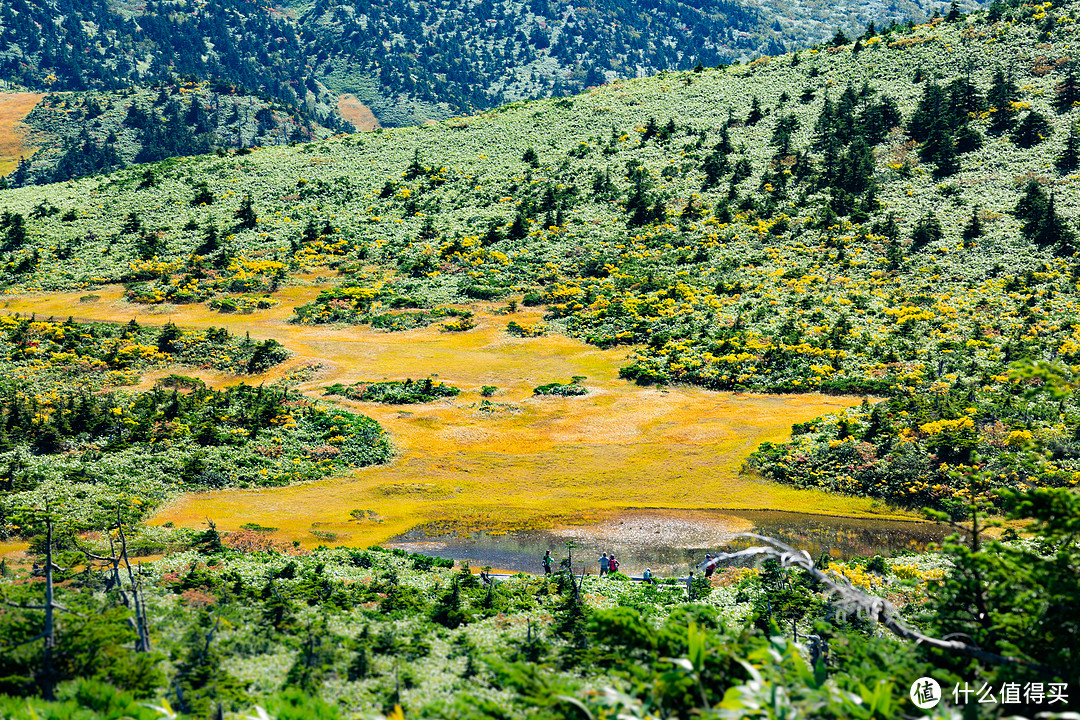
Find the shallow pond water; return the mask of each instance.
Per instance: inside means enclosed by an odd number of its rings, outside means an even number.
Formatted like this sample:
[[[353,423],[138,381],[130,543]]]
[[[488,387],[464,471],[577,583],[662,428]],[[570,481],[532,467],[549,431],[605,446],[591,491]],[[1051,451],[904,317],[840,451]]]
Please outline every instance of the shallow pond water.
[[[726,511],[641,509],[614,513],[585,525],[561,525],[548,529],[511,532],[447,532],[435,527],[418,527],[388,542],[387,546],[467,562],[474,567],[488,566],[507,571],[540,572],[540,559],[547,549],[558,559],[566,558],[568,542],[576,573],[584,569],[596,573],[600,553],[613,553],[619,558],[622,571],[639,575],[646,567],[661,575],[683,575],[694,565],[703,561],[706,552],[727,551],[761,543],[738,535],[749,532],[776,538],[817,558],[847,559],[854,556],[893,555],[924,550],[930,542],[938,542],[949,532],[945,526],[928,523],[851,518],[772,511]]]

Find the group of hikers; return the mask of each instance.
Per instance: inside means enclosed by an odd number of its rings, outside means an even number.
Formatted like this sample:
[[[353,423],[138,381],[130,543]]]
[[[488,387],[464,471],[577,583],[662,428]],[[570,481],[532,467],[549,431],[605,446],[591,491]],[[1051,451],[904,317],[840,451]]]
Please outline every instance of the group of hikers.
[[[618,572],[620,564],[613,553],[609,557],[607,553],[603,553],[599,560],[598,559],[600,568],[599,572],[600,578],[607,574]]]
[[[618,561],[614,554],[603,553],[599,560],[600,569],[599,574],[601,577],[613,573],[618,572],[620,566]],[[542,564],[545,575],[550,575],[554,559],[551,555],[551,551],[548,549],[542,559]],[[651,571],[646,569],[646,580],[652,577]]]
[[[613,553],[609,554],[604,552],[598,560],[599,566],[599,576],[602,577],[619,571],[620,563]],[[713,574],[716,566],[716,562],[711,554],[706,554],[704,563],[704,578],[710,578]],[[551,575],[554,560],[549,549],[542,558],[542,565],[545,575]],[[656,579],[650,568],[646,568],[642,576],[642,580],[647,583],[658,584]],[[692,581],[694,574],[691,570],[689,574],[688,582]]]

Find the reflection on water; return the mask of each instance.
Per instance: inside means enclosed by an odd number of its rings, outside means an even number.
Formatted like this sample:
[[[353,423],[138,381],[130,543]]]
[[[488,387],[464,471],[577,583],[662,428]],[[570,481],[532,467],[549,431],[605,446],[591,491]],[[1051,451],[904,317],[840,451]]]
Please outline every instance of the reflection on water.
[[[804,550],[816,559],[825,553],[836,559],[846,559],[852,557],[882,555],[887,557],[906,551],[921,552],[931,543],[939,543],[951,531],[948,527],[934,523],[886,521],[863,518],[851,518],[811,515],[773,511],[738,511],[733,513],[753,523],[755,533],[776,538],[800,550]]]
[[[624,572],[638,574],[647,567],[662,575],[684,574],[692,565],[702,561],[706,552],[737,549],[755,542],[736,535],[749,531],[779,539],[817,559],[824,554],[836,559],[878,555],[890,556],[907,551],[920,551],[947,535],[948,528],[934,524],[837,517],[770,511],[644,510],[623,511],[588,525],[568,525],[545,530],[508,533],[465,532],[454,534],[430,533],[422,526],[394,539],[387,545],[470,563],[474,567],[488,566],[509,571],[540,572],[540,560],[546,549],[561,560],[571,553],[575,571],[597,571],[600,553],[615,553]]]

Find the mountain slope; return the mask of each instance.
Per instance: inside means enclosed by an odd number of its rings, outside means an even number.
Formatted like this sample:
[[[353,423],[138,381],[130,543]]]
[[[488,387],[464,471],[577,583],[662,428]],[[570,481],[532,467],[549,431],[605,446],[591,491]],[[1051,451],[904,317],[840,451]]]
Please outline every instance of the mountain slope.
[[[162,157],[317,138],[353,128],[345,113],[365,127],[417,124],[525,98],[564,95],[616,79],[699,65],[712,66],[831,37],[835,24],[860,33],[867,22],[924,16],[922,7],[905,2],[883,9],[854,4],[823,13],[808,5],[775,3],[763,10],[732,2],[699,5],[647,0],[613,0],[581,9],[563,1],[477,2],[458,0],[419,4],[396,0],[353,5],[323,2],[276,8],[238,0],[216,0],[196,6],[182,1],[133,6],[65,0],[21,0],[0,9],[0,79],[37,90],[83,93],[77,98],[53,98],[30,118],[41,152],[6,181],[10,184],[57,181]],[[190,93],[195,86],[204,117],[171,118],[149,113],[150,137],[120,120],[132,103],[148,106],[146,95]],[[179,99],[189,116],[190,100]],[[775,16],[790,15],[782,25]]]
[[[341,123],[333,96],[351,92],[372,108],[383,125],[408,124],[488,108],[509,100],[567,94],[609,80],[740,60],[825,40],[840,26],[856,34],[871,20],[881,25],[927,14],[919,3],[903,0],[885,8],[875,3],[854,3],[824,10],[802,2],[774,2],[759,8],[738,2],[684,3],[671,0],[609,0],[580,8],[564,0],[444,0],[424,3],[389,0],[351,4],[320,2],[277,8],[245,0],[152,2],[132,8],[103,1],[67,0],[17,0],[0,10],[0,77],[36,90],[109,90],[139,84],[213,80],[226,82],[305,112],[308,119],[337,128]]]
[[[874,393],[890,401],[804,427],[793,445],[764,450],[753,462],[779,480],[949,508],[958,502],[950,470],[982,455],[992,487],[1033,482],[1072,485],[1080,474],[1076,405],[1009,380],[1008,368],[1016,360],[1074,362],[1080,347],[1075,295],[1078,138],[1073,127],[1080,91],[1068,61],[1076,52],[1074,5],[1029,7],[1015,3],[978,14],[718,71],[686,72],[609,85],[573,98],[514,104],[468,119],[233,156],[175,160],[78,183],[5,192],[5,231],[4,278],[9,290],[72,288],[100,282],[128,282],[133,302],[199,302],[225,292],[256,294],[276,288],[289,273],[326,264],[340,271],[340,284],[297,311],[297,322],[370,322],[386,328],[410,325],[410,308],[502,298],[547,306],[549,327],[601,345],[631,345],[624,376],[641,383],[689,382],[726,390]],[[1016,451],[1032,438],[1055,445],[1060,462],[1051,472],[1018,463]]]
[[[333,132],[287,106],[240,92],[219,84],[192,82],[157,88],[133,88],[108,92],[90,91],[47,95],[22,118],[20,130],[37,152],[16,158],[17,164],[5,180],[9,185],[46,184],[114,170],[131,165],[173,157],[202,154],[217,150],[284,144],[328,137]]]

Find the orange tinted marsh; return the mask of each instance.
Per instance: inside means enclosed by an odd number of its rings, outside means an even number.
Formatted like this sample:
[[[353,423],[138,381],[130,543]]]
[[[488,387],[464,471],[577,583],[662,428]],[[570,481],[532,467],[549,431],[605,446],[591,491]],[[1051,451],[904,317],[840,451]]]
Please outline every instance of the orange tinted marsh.
[[[27,114],[40,102],[44,95],[37,93],[0,93],[0,175],[6,175],[15,170],[21,157],[29,158],[36,149],[28,144],[26,130],[22,123]]]
[[[505,333],[508,320],[529,323],[540,319],[541,312],[526,308],[512,315],[499,315],[490,305],[475,305],[477,328],[464,332],[442,332],[437,325],[402,333],[388,333],[364,327],[288,325],[292,307],[312,299],[320,288],[304,284],[278,292],[279,306],[250,315],[225,315],[201,306],[142,306],[125,303],[120,288],[99,289],[93,302],[80,302],[80,293],[14,297],[5,302],[6,311],[78,319],[163,324],[169,320],[186,327],[226,326],[234,334],[250,333],[252,339],[276,338],[295,354],[286,364],[246,382],[269,381],[298,366],[319,363],[322,367],[298,389],[316,398],[332,382],[436,377],[463,390],[456,398],[422,405],[396,406],[351,402],[341,404],[377,419],[391,436],[397,455],[389,465],[358,470],[347,476],[282,488],[218,491],[185,495],[157,513],[151,522],[200,527],[210,518],[226,531],[250,522],[277,528],[276,539],[365,545],[384,541],[422,523],[446,523],[448,527],[528,528],[562,522],[583,522],[623,508],[778,510],[862,517],[910,517],[878,502],[780,486],[740,473],[744,458],[762,442],[787,439],[792,425],[861,401],[816,395],[767,396],[712,392],[694,388],[646,388],[617,379],[627,349],[602,350],[560,335],[523,339]],[[580,397],[533,397],[532,387],[554,381],[567,382],[580,375],[590,394]],[[240,377],[184,369],[217,386],[242,381]],[[488,407],[481,407],[483,385],[498,387]]]

